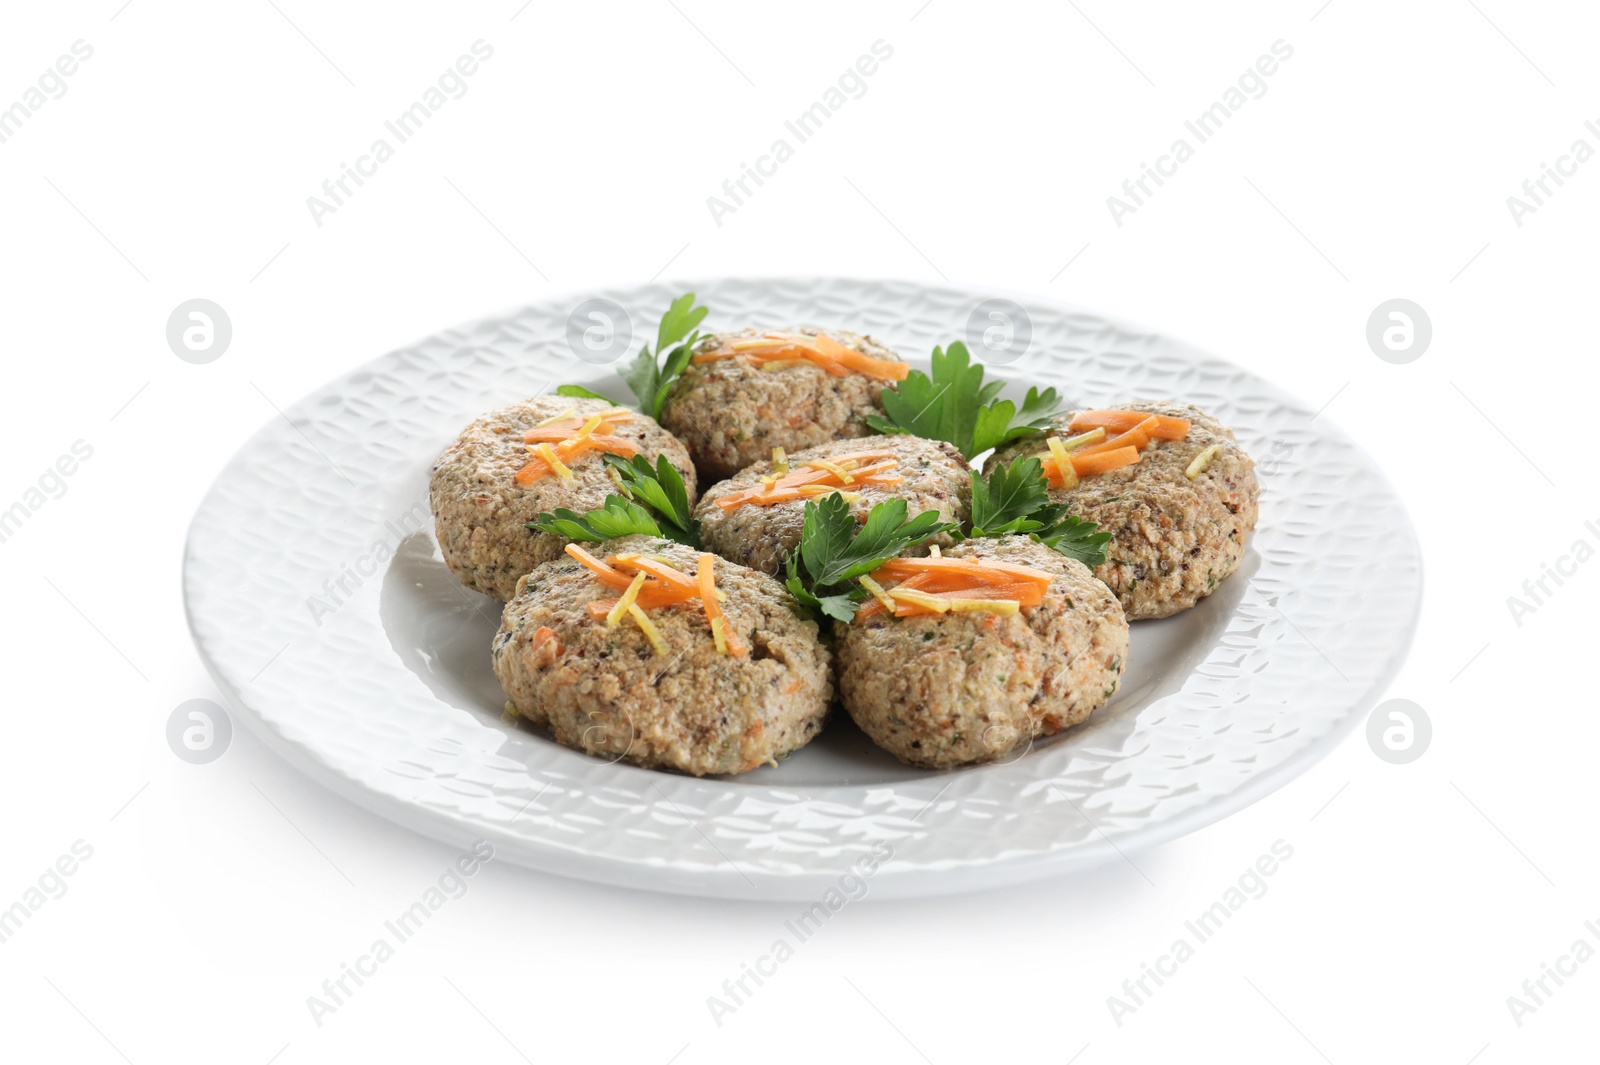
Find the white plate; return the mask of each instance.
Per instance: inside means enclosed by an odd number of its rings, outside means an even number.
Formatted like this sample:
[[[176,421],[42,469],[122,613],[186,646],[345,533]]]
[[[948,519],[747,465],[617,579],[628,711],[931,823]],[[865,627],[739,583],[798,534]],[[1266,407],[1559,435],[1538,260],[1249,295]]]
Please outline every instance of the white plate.
[[[1264,797],[1325,755],[1375,701],[1404,658],[1419,607],[1422,569],[1413,531],[1395,492],[1360,449],[1303,405],[1260,379],[1181,343],[1097,316],[1017,295],[1032,323],[1029,350],[998,373],[1016,385],[1050,384],[1087,406],[1172,396],[1196,403],[1230,424],[1261,466],[1261,518],[1241,569],[1197,608],[1170,620],[1136,623],[1123,689],[1088,721],[1007,763],[938,774],[906,768],[873,746],[840,711],[821,738],[783,764],[735,778],[694,779],[598,761],[501,722],[502,695],[488,665],[498,605],[457,585],[441,563],[426,508],[429,466],[472,416],[567,381],[628,398],[612,371],[577,359],[566,342],[569,312],[596,294],[629,311],[636,351],[671,298],[690,286],[659,284],[553,300],[450,330],[372,362],[304,399],[259,431],[231,461],[200,507],[190,530],[184,572],[189,623],[202,657],[238,715],[299,768],[364,808],[455,845],[486,837],[503,859],[553,873],[633,887],[706,896],[814,901],[865,858],[876,867],[871,890],[880,897],[934,895],[1057,875],[1113,860],[1192,831]],[[831,280],[715,280],[692,287],[712,310],[706,328],[823,324],[871,332],[923,367],[933,346],[963,337],[973,308],[999,293],[925,284]]]

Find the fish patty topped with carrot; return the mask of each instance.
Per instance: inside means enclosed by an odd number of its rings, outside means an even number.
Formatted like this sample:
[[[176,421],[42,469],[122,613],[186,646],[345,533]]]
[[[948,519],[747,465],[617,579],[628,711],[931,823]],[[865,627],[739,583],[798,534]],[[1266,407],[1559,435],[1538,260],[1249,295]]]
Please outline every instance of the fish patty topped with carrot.
[[[710,554],[664,539],[635,535],[592,550],[573,543],[558,560],[539,567],[521,580],[492,644],[493,668],[508,698],[508,709],[535,724],[548,726],[557,741],[600,758],[697,775],[738,773],[775,763],[816,738],[826,720],[833,692],[830,657],[819,641],[817,628],[778,581]]]
[[[1051,483],[1050,498],[1113,536],[1105,563],[1094,571],[1118,596],[1130,621],[1165,617],[1194,606],[1236,570],[1245,553],[1245,540],[1257,523],[1260,490],[1252,458],[1238,444],[1231,429],[1193,405],[1170,402],[1140,402],[1061,415],[1046,434],[997,451],[987,468],[1027,455],[1038,456]]]
[[[881,390],[904,379],[910,368],[893,351],[871,337],[841,330],[807,328],[783,331],[747,330],[703,338],[660,412],[663,425],[684,441],[706,481],[725,478],[756,462],[769,458],[776,447],[793,452],[825,443],[872,435],[866,417],[882,413]]]
[[[781,452],[708,489],[696,511],[705,545],[725,557],[752,568],[777,575],[803,534],[805,502],[836,492],[845,496],[858,523],[865,521],[873,506],[894,498],[906,499],[908,514],[938,511],[941,521],[959,523],[967,519],[971,495],[970,467],[952,445],[905,434],[836,441],[793,453]],[[942,546],[953,542],[947,535],[932,542]]]
[[[908,764],[937,769],[1015,759],[1037,740],[1078,724],[1112,697],[1120,683],[1129,644],[1129,628],[1119,602],[1086,566],[1024,536],[970,540],[932,558],[896,559],[871,576],[872,596],[852,622],[836,624],[840,699],[856,723],[878,744]]]
[[[474,420],[441,455],[431,471],[430,499],[444,560],[463,584],[505,602],[513,596],[518,579],[538,565],[560,556],[566,540],[559,536],[526,527],[541,514],[563,508],[581,512],[602,506],[607,495],[618,491],[603,459],[608,453],[627,459],[639,454],[654,462],[662,454],[683,475],[690,500],[696,499],[696,473],[685,447],[651,418],[598,399],[545,396],[494,411]]]

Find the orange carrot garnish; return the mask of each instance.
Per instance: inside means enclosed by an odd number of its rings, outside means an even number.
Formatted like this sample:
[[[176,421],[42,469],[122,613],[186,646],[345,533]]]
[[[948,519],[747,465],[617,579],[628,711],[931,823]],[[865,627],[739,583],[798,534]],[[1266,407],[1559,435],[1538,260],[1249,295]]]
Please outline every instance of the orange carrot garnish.
[[[1152,435],[1159,422],[1155,416],[1150,416],[1126,431],[1099,443],[1084,447],[1073,452],[1074,457],[1079,457],[1111,451],[1130,446],[1143,450],[1151,443]]]
[[[1071,461],[1075,472],[1080,476],[1094,476],[1136,463],[1140,460],[1140,452],[1135,447],[1124,447],[1114,451],[1102,452],[1087,456],[1074,456]]]
[[[596,558],[576,543],[568,543],[565,548],[565,553],[593,572],[601,583],[619,590],[626,590],[631,583],[631,578]]]
[[[698,558],[697,573],[699,593],[707,619],[715,634],[719,631],[729,654],[736,656],[745,655],[745,648],[738,640],[719,603],[715,585],[714,558],[710,553],[701,553]]]
[[[1078,412],[1072,419],[1069,428],[1072,433],[1079,433],[1102,427],[1109,433],[1125,432],[1151,417],[1156,417],[1156,427],[1149,432],[1153,438],[1164,440],[1183,440],[1187,435],[1191,426],[1190,420],[1163,416],[1154,416],[1141,412],[1118,410],[1093,410]]]
[[[564,464],[588,452],[608,453],[631,459],[639,450],[636,444],[610,433],[619,424],[633,420],[634,414],[621,410],[586,416],[577,414],[535,427],[525,434],[524,440],[533,454],[527,464],[518,471],[514,479],[518,484],[528,485],[559,471],[547,456],[536,453],[552,444],[556,462]],[[561,476],[570,477],[570,472],[563,472]]]
[[[836,342],[825,335],[818,335],[815,339],[816,346],[823,355],[831,358],[848,369],[879,380],[896,381],[905,380],[910,370],[909,364],[875,358]]]
[[[970,587],[977,583],[1001,584],[1027,581],[1046,587],[1054,577],[1050,573],[1021,565],[986,559],[966,558],[902,558],[888,561],[872,574],[875,580],[902,579],[921,574],[945,574],[974,582]]]
[[[771,481],[765,481],[757,486],[729,494],[715,502],[726,513],[748,504],[768,506],[783,502],[814,498],[833,490],[851,490],[864,486],[881,486],[899,483],[903,478],[890,474],[898,465],[898,460],[890,452],[868,451],[837,456],[824,460],[812,460]]]
[[[768,332],[761,338],[730,338],[718,349],[697,355],[691,360],[697,365],[729,358],[743,358],[759,367],[808,363],[834,376],[841,376],[853,372],[884,381],[902,381],[910,372],[909,364],[874,358],[841,344],[826,336]]]
[[[699,586],[692,578],[677,569],[646,556],[608,556],[607,563],[624,572],[644,572],[667,585],[674,586],[693,595],[699,593]]]
[[[999,610],[1003,603],[1011,613],[1020,608],[1040,606],[1045,591],[1053,577],[1047,572],[1020,565],[976,558],[948,558],[891,559],[871,575],[871,580],[884,582],[899,581],[886,593],[892,598],[899,598],[893,616],[901,618],[940,614],[954,608]],[[875,597],[862,605],[855,616],[859,619],[872,617],[886,609],[881,601]],[[902,598],[895,593],[915,593]],[[941,600],[952,606],[940,606]]]

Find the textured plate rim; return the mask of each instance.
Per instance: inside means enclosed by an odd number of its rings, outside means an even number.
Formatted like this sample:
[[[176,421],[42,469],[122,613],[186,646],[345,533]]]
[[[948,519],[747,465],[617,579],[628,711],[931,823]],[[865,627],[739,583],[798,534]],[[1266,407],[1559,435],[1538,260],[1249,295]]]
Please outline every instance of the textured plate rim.
[[[1372,457],[1338,428],[1326,422],[1317,432],[1352,452],[1393,503],[1406,557],[1415,572],[1415,586],[1404,618],[1385,619],[1396,638],[1381,666],[1364,674],[1368,682],[1332,728],[1234,788],[1199,805],[1128,832],[1096,831],[1096,835],[1065,850],[1012,855],[975,865],[935,861],[905,866],[885,865],[874,880],[873,894],[882,898],[936,895],[1030,881],[1105,864],[1182,836],[1220,820],[1268,796],[1331,752],[1357,725],[1399,671],[1413,641],[1422,598],[1423,567],[1415,532],[1396,489]],[[256,710],[206,649],[191,587],[196,531],[213,495],[209,490],[197,509],[184,547],[183,590],[186,617],[204,665],[236,714],[268,747],[322,785],[367,810],[440,841],[458,845],[483,837],[510,849],[509,860],[534,869],[619,886],[698,896],[776,900],[808,899],[849,867],[845,864],[810,869],[791,875],[758,872],[759,885],[734,883],[735,862],[714,871],[687,866],[674,870],[670,856],[660,864],[598,853],[547,848],[427,806],[411,804],[351,777],[311,746],[290,739]],[[621,287],[633,294],[660,287],[701,291],[719,286],[802,287],[825,283],[851,288],[898,287],[928,293],[946,292],[981,298],[1001,297],[1095,319],[1116,330],[1162,342],[1190,355],[1246,373],[1187,342],[1044,296],[987,286],[869,278],[785,278],[726,278]],[[538,307],[564,305],[597,293],[589,288],[462,324],[354,367],[286,408],[291,415],[357,377],[449,333],[466,334],[491,322],[505,322]],[[270,420],[247,439],[223,468],[226,473],[271,435],[277,423]],[[1025,364],[996,371],[1030,384]],[[1252,380],[1287,399],[1282,390],[1251,373]],[[945,791],[920,783],[907,786],[934,793],[934,801]]]

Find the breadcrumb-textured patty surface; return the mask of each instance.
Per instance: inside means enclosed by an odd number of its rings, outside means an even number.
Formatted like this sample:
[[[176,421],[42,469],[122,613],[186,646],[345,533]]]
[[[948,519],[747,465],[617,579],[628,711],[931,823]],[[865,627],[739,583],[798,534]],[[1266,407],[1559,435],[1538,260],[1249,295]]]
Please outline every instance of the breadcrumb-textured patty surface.
[[[890,472],[904,479],[898,485],[846,487],[860,496],[849,506],[858,523],[865,521],[873,506],[894,498],[906,499],[908,517],[928,511],[938,511],[942,521],[960,523],[968,517],[971,493],[970,468],[957,449],[945,442],[898,434],[837,441],[788,455],[791,469],[798,469],[808,461],[868,450],[890,452],[900,464]],[[795,500],[766,506],[749,504],[725,512],[716,501],[761,484],[760,478],[772,472],[770,456],[707,490],[695,514],[702,523],[702,538],[710,549],[741,564],[776,575],[783,570],[785,559],[800,541],[803,528],[805,500]],[[930,541],[943,547],[954,542],[947,534]]]
[[[831,661],[816,627],[777,580],[718,558],[714,569],[724,614],[747,653],[739,657],[718,652],[700,600],[646,612],[667,646],[659,653],[631,617],[612,627],[590,616],[589,603],[619,596],[579,563],[565,556],[523,577],[492,643],[493,667],[513,710],[531,723],[548,726],[558,742],[598,757],[695,775],[736,773],[775,763],[816,738],[826,721],[833,694]],[[628,537],[595,548],[600,557],[631,553],[650,554],[693,575],[700,551],[652,537]]]
[[[1112,534],[1106,562],[1095,572],[1118,596],[1130,620],[1163,618],[1194,606],[1237,569],[1245,552],[1247,536],[1257,524],[1260,491],[1253,460],[1238,444],[1231,429],[1193,405],[1168,402],[1122,404],[1121,409],[1191,420],[1191,430],[1183,441],[1152,441],[1138,463],[1100,475],[1082,478],[1075,489],[1051,489],[1052,502],[1068,504],[1072,512]],[[1062,415],[1048,433],[997,452],[987,468],[1023,455],[1047,454],[1047,436],[1070,436],[1071,413]],[[1185,472],[1196,456],[1215,443],[1219,450],[1204,472],[1191,481]]]
[[[793,452],[838,440],[872,435],[865,418],[883,412],[880,396],[887,383],[855,372],[836,378],[813,364],[765,368],[737,356],[686,367],[662,409],[662,423],[684,442],[707,483],[729,477],[751,464],[770,457],[774,446]],[[873,338],[848,331],[807,327],[793,331],[813,336],[823,333],[840,344],[874,358],[900,362],[895,352]],[[715,350],[727,341],[761,337],[762,331],[750,329],[736,333],[708,336],[697,345],[697,354]]]
[[[543,563],[561,556],[565,538],[525,527],[541,513],[568,508],[580,513],[603,506],[606,496],[617,491],[599,452],[581,454],[571,463],[572,481],[550,475],[528,485],[517,484],[514,477],[530,459],[523,436],[540,422],[564,412],[589,415],[615,407],[607,401],[583,398],[544,396],[487,413],[471,422],[435,463],[431,473],[430,499],[444,561],[463,584],[505,602],[514,596],[518,579]],[[695,469],[684,446],[648,416],[636,415],[632,421],[618,424],[612,434],[634,443],[653,464],[661,454],[683,475],[692,503],[697,495]]]
[[[879,745],[908,764],[937,769],[1018,758],[1035,741],[1082,722],[1114,695],[1126,663],[1130,630],[1119,602],[1085,565],[1024,537],[971,540],[943,553],[949,558],[980,557],[1033,567],[1054,574],[1041,605],[1008,617],[976,612],[898,619],[883,613],[836,627],[840,699],[855,722]]]

